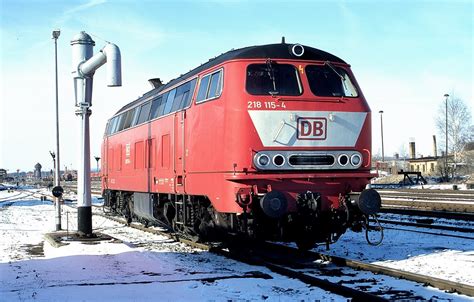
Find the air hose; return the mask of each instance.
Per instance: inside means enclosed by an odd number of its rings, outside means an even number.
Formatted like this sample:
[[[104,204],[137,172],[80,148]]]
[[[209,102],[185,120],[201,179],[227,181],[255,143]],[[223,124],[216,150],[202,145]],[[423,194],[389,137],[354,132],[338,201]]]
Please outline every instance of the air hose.
[[[366,216],[365,225],[365,235],[367,243],[372,246],[377,246],[381,244],[383,240],[384,236],[384,233],[383,228],[377,218],[376,215],[371,215],[375,221],[377,225],[372,227],[369,225],[369,221]],[[369,237],[369,233],[370,229],[377,230],[375,231],[380,231],[380,239],[377,241],[371,241]]]

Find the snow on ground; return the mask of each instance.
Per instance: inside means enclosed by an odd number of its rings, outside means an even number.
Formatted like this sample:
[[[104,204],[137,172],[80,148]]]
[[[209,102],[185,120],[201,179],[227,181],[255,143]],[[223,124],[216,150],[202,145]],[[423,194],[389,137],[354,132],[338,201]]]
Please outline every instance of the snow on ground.
[[[0,301],[21,301],[28,300],[51,301],[74,301],[81,300],[94,301],[127,300],[194,301],[263,300],[292,301],[296,300],[313,301],[346,301],[346,299],[271,272],[265,268],[247,265],[177,243],[165,237],[142,232],[97,216],[93,216],[94,230],[113,236],[119,242],[102,242],[98,244],[83,244],[75,242],[59,248],[52,247],[43,237],[44,233],[53,231],[55,227],[54,208],[50,202],[43,202],[33,198],[1,191],[0,197]],[[438,236],[386,229],[384,242],[379,246],[370,246],[366,243],[364,233],[346,232],[336,244],[331,245],[330,254],[387,266],[467,284],[474,285],[474,240]],[[75,210],[63,206],[63,228],[66,228],[66,210],[69,216],[69,229],[77,229]],[[453,300],[465,301],[470,298],[452,295]],[[400,281],[390,281],[396,288]],[[324,247],[319,247],[314,250],[325,252]],[[4,201],[15,198],[15,202],[9,203]]]
[[[417,185],[409,186],[406,188],[417,189],[422,189],[441,190],[453,190],[453,186],[455,185],[457,188],[457,190],[468,190],[466,184],[432,184],[429,183],[425,185]],[[470,190],[468,191],[473,191],[471,190]]]
[[[391,229],[391,226],[386,226],[384,230],[384,239],[381,245],[377,246],[369,246],[366,241],[364,233],[356,233],[349,231],[341,237],[337,243],[331,246],[330,254],[373,263],[420,274],[434,276],[439,278],[471,285],[474,286],[474,240],[465,239],[445,236],[441,236]],[[467,234],[458,232],[436,231],[440,233],[461,235],[466,236]]]
[[[4,191],[0,193],[0,235],[2,239],[0,245],[0,301],[23,301],[27,300],[50,301],[189,301],[267,300],[290,301],[296,300],[346,301],[345,298],[328,293],[320,289],[308,286],[304,283],[275,274],[264,268],[246,265],[204,251],[193,249],[179,243],[172,242],[166,237],[144,233],[118,224],[101,217],[93,216],[94,229],[124,241],[122,242],[102,242],[98,244],[84,244],[73,242],[66,246],[55,248],[43,239],[43,234],[55,230],[54,209],[50,202],[43,202],[30,198],[22,199],[5,205],[4,201],[15,194]],[[69,219],[72,226],[77,222],[72,210]],[[67,224],[63,216],[63,228]]]

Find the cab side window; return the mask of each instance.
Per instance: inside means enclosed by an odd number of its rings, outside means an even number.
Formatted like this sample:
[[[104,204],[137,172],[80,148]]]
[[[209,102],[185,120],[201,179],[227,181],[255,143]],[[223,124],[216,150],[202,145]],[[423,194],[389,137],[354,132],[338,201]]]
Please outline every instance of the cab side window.
[[[222,91],[223,75],[223,69],[214,72],[206,75],[202,77],[200,81],[199,88],[196,100],[197,104],[198,103],[217,98],[221,95]]]

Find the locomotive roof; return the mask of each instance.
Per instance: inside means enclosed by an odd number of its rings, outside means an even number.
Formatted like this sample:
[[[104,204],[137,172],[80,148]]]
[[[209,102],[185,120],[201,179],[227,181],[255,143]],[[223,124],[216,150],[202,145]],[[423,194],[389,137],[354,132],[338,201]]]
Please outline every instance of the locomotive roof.
[[[157,88],[152,89],[136,100],[122,107],[116,114],[122,112],[140,102],[144,99],[159,92],[175,85],[182,81],[195,75],[205,70],[213,67],[227,61],[238,59],[255,59],[259,58],[282,59],[294,59],[312,61],[328,61],[346,64],[346,62],[336,56],[324,51],[308,46],[304,46],[304,54],[298,58],[291,53],[290,49],[294,44],[279,43],[277,44],[272,44],[246,47],[238,49],[233,49],[214,58],[196,68],[165,84]]]

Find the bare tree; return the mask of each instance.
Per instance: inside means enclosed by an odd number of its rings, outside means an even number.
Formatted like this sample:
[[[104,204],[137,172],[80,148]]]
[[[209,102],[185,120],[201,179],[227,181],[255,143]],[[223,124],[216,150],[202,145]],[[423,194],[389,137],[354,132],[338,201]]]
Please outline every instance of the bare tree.
[[[447,116],[448,120],[448,153],[452,155],[454,168],[458,162],[459,163],[461,153],[466,143],[471,142],[474,138],[474,134],[472,122],[472,116],[470,108],[467,106],[461,98],[452,95],[448,100]],[[439,104],[438,113],[436,117],[436,124],[440,145],[444,151],[446,144],[446,103],[444,101]],[[444,167],[447,172],[448,167]],[[451,173],[455,172],[453,169]]]
[[[398,150],[400,158],[406,159],[408,158],[408,154],[406,146],[406,143],[405,142],[401,144],[400,145]]]

